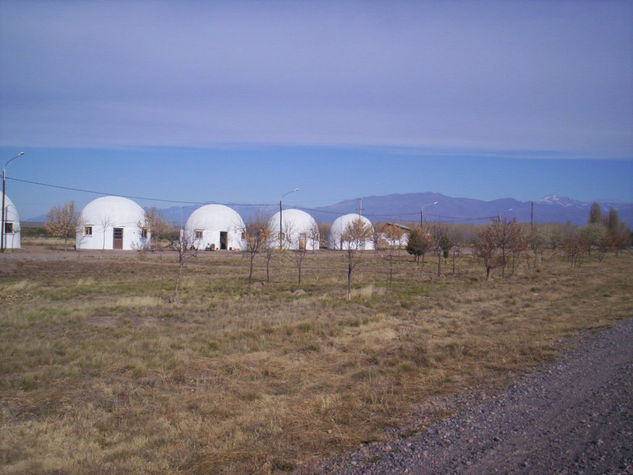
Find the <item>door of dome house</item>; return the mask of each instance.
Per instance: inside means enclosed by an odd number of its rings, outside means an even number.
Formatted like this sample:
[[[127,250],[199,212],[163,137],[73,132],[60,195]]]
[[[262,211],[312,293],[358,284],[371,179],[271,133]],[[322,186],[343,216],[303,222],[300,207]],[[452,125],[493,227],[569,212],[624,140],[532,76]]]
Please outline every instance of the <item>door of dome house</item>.
[[[228,237],[228,233],[226,232],[222,232],[221,230],[220,235],[220,248],[221,250],[225,250],[227,249]]]
[[[113,228],[113,249],[123,249],[123,228]]]
[[[307,236],[307,234],[305,233],[300,233],[299,238],[299,249],[302,250],[306,250]]]

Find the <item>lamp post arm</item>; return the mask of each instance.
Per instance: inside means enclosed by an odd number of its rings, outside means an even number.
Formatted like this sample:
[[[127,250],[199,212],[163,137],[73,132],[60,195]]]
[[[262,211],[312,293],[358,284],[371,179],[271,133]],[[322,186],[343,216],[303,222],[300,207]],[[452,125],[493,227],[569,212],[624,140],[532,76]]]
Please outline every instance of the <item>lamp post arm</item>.
[[[4,165],[3,172],[3,176],[5,175],[6,169],[9,163],[18,158],[24,155],[24,152],[21,152],[6,161]]]

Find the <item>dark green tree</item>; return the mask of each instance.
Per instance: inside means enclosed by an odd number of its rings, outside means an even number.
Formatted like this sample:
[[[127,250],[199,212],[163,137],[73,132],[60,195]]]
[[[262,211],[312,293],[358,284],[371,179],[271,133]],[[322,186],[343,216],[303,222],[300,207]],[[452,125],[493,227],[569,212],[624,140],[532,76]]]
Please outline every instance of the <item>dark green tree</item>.
[[[607,228],[610,233],[614,233],[617,232],[620,223],[618,214],[617,212],[614,208],[610,208],[609,213],[607,219]]]
[[[412,229],[410,233],[406,249],[408,253],[414,256],[416,262],[420,262],[420,256],[422,256],[422,262],[424,265],[424,256],[432,246],[432,236],[421,227],[418,228]]]
[[[443,255],[444,258],[447,259],[449,255],[449,253],[451,249],[454,245],[449,236],[447,235],[442,235],[440,239],[439,240],[439,247],[441,248]]]
[[[590,209],[589,218],[589,223],[600,224],[603,222],[602,212],[599,203],[595,202],[593,202]]]

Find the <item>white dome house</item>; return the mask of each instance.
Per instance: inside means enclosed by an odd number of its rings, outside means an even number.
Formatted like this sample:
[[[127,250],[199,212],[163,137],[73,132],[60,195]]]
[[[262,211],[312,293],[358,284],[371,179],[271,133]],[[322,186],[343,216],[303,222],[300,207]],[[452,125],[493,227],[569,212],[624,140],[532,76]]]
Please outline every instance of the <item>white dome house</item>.
[[[192,246],[200,250],[245,250],[245,245],[242,235],[245,229],[244,223],[240,215],[232,209],[226,206],[218,204],[210,204],[202,206],[194,211],[187,220],[185,227],[185,236]]]
[[[146,217],[145,212],[138,204],[129,199],[116,196],[107,196],[93,200],[85,206],[80,215],[76,243],[77,249],[107,249],[138,250],[149,246],[151,236],[149,230],[144,226]]]
[[[369,229],[372,235],[374,231],[372,224],[367,218],[355,213],[351,213],[339,217],[332,223],[328,240],[328,248],[336,250],[347,250],[350,246],[350,242],[344,239],[344,235],[348,227],[356,221],[360,219]],[[365,239],[361,240],[357,243],[353,243],[353,247],[358,246],[358,250],[371,250],[375,249],[375,244],[371,235]]]
[[[296,250],[300,249],[311,250],[318,250],[320,246],[319,243],[319,232],[317,224],[314,218],[304,211],[297,209],[283,210],[281,216],[283,233],[282,240],[284,249]],[[279,244],[280,213],[278,212],[270,218],[268,225],[271,235],[270,241]]]
[[[4,195],[5,207],[3,237],[3,244],[5,249],[20,248],[21,246],[21,231],[19,214],[13,203],[7,195]],[[0,205],[1,207],[1,200]]]

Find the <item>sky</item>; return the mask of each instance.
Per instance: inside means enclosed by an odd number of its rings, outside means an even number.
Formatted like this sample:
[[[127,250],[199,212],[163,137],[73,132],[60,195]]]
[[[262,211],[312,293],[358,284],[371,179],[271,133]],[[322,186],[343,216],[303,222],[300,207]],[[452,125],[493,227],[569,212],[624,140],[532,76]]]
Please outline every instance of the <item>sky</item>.
[[[629,1],[515,1],[511,2],[303,1],[238,2],[166,1],[0,1],[0,13],[0,162],[24,150],[25,154],[7,167],[7,191],[24,217],[36,216],[73,198],[82,206],[96,195],[26,183],[14,179],[135,196],[194,202],[275,203],[284,192],[300,187],[287,200],[311,208],[363,196],[424,191],[488,200],[507,196],[530,201],[552,193],[587,201],[611,199],[633,202],[633,3]],[[140,200],[142,206],[161,205],[158,201]]]

